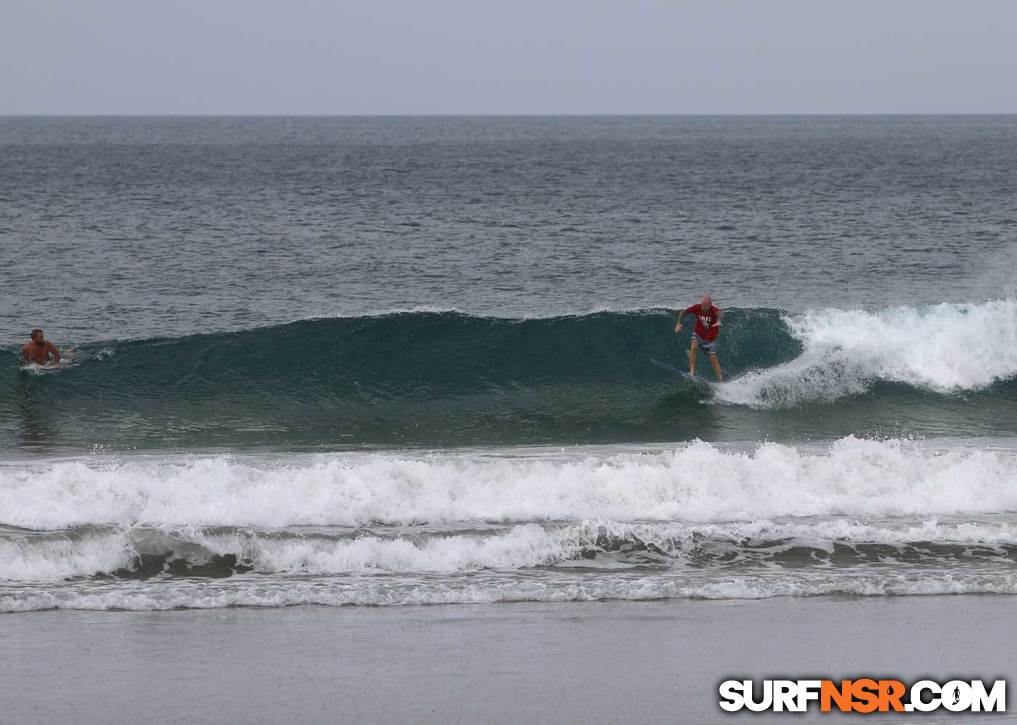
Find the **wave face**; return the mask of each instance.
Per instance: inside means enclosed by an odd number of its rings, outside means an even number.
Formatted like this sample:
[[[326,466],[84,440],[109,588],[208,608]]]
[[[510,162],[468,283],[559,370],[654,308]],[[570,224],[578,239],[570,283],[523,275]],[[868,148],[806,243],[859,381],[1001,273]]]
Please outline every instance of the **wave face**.
[[[59,460],[0,469],[0,611],[67,608],[159,609],[181,607],[451,603],[669,598],[748,598],[829,594],[898,595],[962,592],[1017,593],[1017,450],[933,447],[927,443],[847,438],[821,448],[764,443],[749,447],[697,443],[656,451],[409,455],[358,453],[266,457],[178,456]]]
[[[320,319],[234,333],[86,345],[60,370],[11,370],[1,393],[15,444],[26,447],[176,448],[254,446],[353,448],[360,446],[445,446],[678,440],[837,437],[858,431],[886,435],[970,435],[1017,434],[1017,301],[1005,300],[979,304],[887,309],[879,312],[829,310],[794,316],[770,309],[730,310],[719,347],[730,382],[708,389],[690,386],[649,364],[648,358],[683,361],[689,333],[672,335],[673,316],[664,311],[606,312],[580,316],[516,320],[475,317],[453,312],[412,312],[360,318]]]

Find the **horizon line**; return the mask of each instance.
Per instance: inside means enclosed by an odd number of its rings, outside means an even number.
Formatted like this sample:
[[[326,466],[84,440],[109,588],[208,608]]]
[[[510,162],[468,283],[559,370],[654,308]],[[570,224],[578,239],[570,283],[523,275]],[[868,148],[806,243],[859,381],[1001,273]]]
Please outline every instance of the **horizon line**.
[[[173,113],[152,112],[128,113],[109,112],[87,113],[0,113],[0,118],[228,118],[542,118],[565,117],[603,118],[706,117],[883,117],[891,116],[906,117],[1016,116],[1017,111],[994,111],[990,112],[968,111],[942,112],[850,112],[712,112],[681,113],[671,112],[619,112],[603,113],[571,112],[523,113],[419,113],[415,112],[393,113]]]

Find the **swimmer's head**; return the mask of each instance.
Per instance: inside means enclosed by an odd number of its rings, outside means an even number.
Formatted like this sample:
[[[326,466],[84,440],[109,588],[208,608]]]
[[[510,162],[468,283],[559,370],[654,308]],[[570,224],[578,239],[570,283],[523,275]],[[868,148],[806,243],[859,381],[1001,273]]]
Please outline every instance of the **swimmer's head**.
[[[38,344],[40,344],[44,342],[43,330],[36,328],[31,331],[30,337],[32,341]]]

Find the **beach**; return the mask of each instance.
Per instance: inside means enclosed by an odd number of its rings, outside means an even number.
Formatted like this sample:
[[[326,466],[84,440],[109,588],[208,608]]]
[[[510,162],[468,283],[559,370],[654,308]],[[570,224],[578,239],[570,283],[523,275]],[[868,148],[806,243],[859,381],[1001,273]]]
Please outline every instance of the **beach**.
[[[106,612],[44,612],[0,617],[0,698],[6,723],[54,722],[105,723],[149,721],[198,723],[477,722],[719,723],[739,719],[757,722],[787,722],[789,716],[723,713],[717,705],[717,683],[726,678],[890,676],[909,681],[926,675],[1015,680],[1017,635],[1011,596],[961,596],[773,599],[758,601],[675,601],[364,608],[293,607],[278,609],[249,608],[148,613]],[[796,723],[852,719],[813,712],[791,716]],[[922,723],[956,722],[956,714],[924,714]],[[982,714],[978,721],[1014,722],[1017,715]],[[899,721],[899,716],[867,715],[866,721]]]

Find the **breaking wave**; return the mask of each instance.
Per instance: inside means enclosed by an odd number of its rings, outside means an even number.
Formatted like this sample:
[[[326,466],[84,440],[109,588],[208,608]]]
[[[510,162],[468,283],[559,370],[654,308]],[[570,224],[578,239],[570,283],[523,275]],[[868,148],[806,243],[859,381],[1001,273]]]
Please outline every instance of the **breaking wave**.
[[[226,456],[76,460],[0,468],[0,524],[31,529],[56,529],[93,524],[287,527],[446,524],[460,522],[537,522],[591,519],[623,521],[646,520],[724,521],[796,516],[852,515],[859,516],[953,515],[1017,511],[1017,458],[1014,451],[970,448],[942,449],[918,442],[869,440],[849,437],[819,449],[770,443],[743,448],[696,442],[666,451],[562,456],[338,454],[286,458],[275,463]]]
[[[82,347],[59,370],[10,369],[15,379],[0,387],[1,418],[23,448],[103,447],[189,450],[212,447],[351,448],[633,442],[772,437],[834,438],[863,430],[883,435],[925,434],[992,435],[1017,432],[1017,300],[1001,300],[979,304],[859,311],[827,310],[795,315],[767,309],[733,309],[725,320],[719,350],[730,381],[708,390],[690,385],[649,364],[649,357],[683,363],[689,332],[673,336],[673,316],[666,311],[608,312],[568,317],[517,320],[476,317],[454,312],[413,312],[370,317],[323,319],[225,334],[93,344]]]

